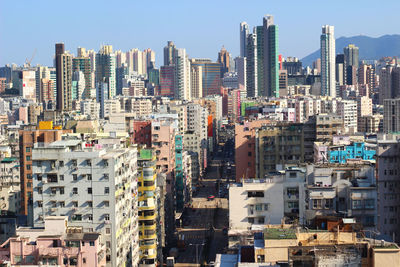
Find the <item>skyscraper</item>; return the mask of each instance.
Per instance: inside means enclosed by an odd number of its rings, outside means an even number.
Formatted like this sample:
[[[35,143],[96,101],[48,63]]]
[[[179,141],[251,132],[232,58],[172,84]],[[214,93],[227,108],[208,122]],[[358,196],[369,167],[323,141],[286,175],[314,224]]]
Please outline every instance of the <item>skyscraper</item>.
[[[101,83],[106,83],[108,92],[107,96],[109,100],[116,95],[116,59],[113,53],[111,45],[104,45],[96,55],[96,73],[95,78],[96,88],[106,88]]]
[[[257,82],[257,76],[258,78],[257,71],[257,35],[258,34],[254,33],[248,35],[246,49],[247,47],[246,66],[246,85],[247,97],[253,97],[257,96],[258,89]]]
[[[349,44],[348,46],[344,48],[344,55],[346,67],[346,84],[351,85],[353,85],[357,83],[357,72],[359,65],[359,48],[357,47],[353,44]]]
[[[222,47],[221,51],[218,54],[218,58],[217,62],[221,64],[221,78],[223,77],[225,73],[230,71],[230,53],[224,48],[226,47]]]
[[[211,62],[211,60],[207,59],[191,59],[190,63],[192,67],[193,66],[201,66],[202,68],[202,89],[203,87],[202,97],[205,97],[209,95],[220,95],[221,93],[221,83],[222,85],[220,72],[221,70],[221,64],[219,63]]]
[[[250,32],[249,31],[249,27],[247,23],[245,22],[241,22],[240,25],[240,57],[246,57],[247,55],[247,38]]]
[[[346,82],[346,76],[345,59],[344,54],[337,54],[336,57],[335,63],[336,67],[335,72],[336,70],[336,81],[340,86],[345,84]]]
[[[66,53],[64,47],[64,43],[57,43],[55,46],[56,71],[57,79],[56,85],[57,87],[57,103],[56,107],[58,111],[71,110],[72,108],[72,55]]]
[[[173,64],[174,62],[173,58],[174,52],[174,51],[176,48],[176,47],[172,41],[168,41],[167,47],[166,45],[164,48],[164,66],[168,66]]]
[[[335,70],[335,45],[334,30],[334,26],[324,25],[322,28],[322,33],[320,38],[321,52],[321,95],[326,96],[336,97],[336,86],[335,77],[336,79]]]
[[[279,74],[278,51],[278,27],[274,23],[272,15],[266,15],[263,19],[263,32],[264,44],[263,59],[264,65],[263,69],[264,73],[264,87],[262,91],[259,87],[259,94],[262,95],[279,97]]]
[[[174,98],[184,100],[190,100],[190,63],[188,57],[184,48],[179,48],[174,50],[174,55],[173,60],[174,58],[175,74],[175,79]]]
[[[83,94],[84,99],[89,98],[91,97],[92,82],[91,61],[89,57],[77,57],[72,59],[72,66],[73,72],[80,71],[83,73],[85,81],[85,85],[84,89]],[[81,95],[80,98],[82,97]]]

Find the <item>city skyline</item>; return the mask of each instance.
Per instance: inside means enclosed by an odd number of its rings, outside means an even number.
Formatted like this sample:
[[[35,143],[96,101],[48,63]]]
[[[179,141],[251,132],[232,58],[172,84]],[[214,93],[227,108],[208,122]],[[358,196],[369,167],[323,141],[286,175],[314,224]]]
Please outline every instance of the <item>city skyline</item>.
[[[136,3],[121,1],[104,9],[103,1],[86,1],[77,5],[63,6],[64,11],[59,13],[53,11],[60,7],[55,6],[49,1],[33,2],[24,1],[17,3],[4,3],[0,12],[1,36],[8,38],[11,42],[1,41],[0,48],[3,52],[0,58],[0,65],[14,63],[21,65],[38,49],[31,65],[53,65],[54,43],[64,42],[66,49],[75,54],[77,46],[98,50],[102,44],[110,44],[117,50],[127,51],[132,48],[146,49],[151,47],[156,53],[156,64],[161,67],[163,60],[163,48],[170,39],[179,47],[185,48],[190,57],[217,59],[218,52],[223,45],[234,57],[239,55],[239,25],[244,20],[250,25],[261,25],[263,15],[272,14],[275,18],[275,23],[280,27],[280,54],[301,58],[318,49],[321,25],[327,24],[335,26],[336,37],[362,35],[377,37],[387,34],[397,34],[395,18],[386,16],[382,19],[389,5],[391,10],[400,7],[400,3],[389,1],[384,7],[372,2],[363,6],[363,12],[353,12],[357,7],[357,3],[337,1],[319,6],[317,1],[309,1],[308,5],[293,2],[290,6],[282,6],[278,3],[252,2],[252,5],[243,6],[239,1],[225,1],[201,3],[174,3],[166,8],[167,3],[158,2],[147,12],[134,12],[149,9],[145,3]],[[346,27],[349,21],[340,19],[349,15],[353,18],[351,27]],[[369,10],[375,14],[374,19],[365,20],[365,16]],[[69,20],[69,18],[85,16],[84,20]],[[119,13],[120,10],[133,10],[125,15]],[[87,15],[88,10],[95,15]],[[86,27],[80,27],[83,21]],[[340,7],[345,4],[346,10]],[[169,9],[170,13],[162,12]],[[204,14],[208,14],[205,21]]]

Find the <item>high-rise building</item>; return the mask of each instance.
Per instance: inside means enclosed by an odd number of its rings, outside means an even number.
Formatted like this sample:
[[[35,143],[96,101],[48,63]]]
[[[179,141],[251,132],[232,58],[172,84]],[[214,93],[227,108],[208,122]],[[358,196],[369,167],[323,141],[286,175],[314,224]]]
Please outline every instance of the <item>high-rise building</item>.
[[[184,100],[190,100],[191,96],[190,95],[190,63],[188,57],[184,48],[179,48],[174,50],[174,67],[175,77],[174,98]]]
[[[258,96],[258,89],[257,78],[258,80],[257,63],[258,60],[257,55],[257,33],[253,33],[248,35],[246,49],[247,47],[246,66],[246,85],[247,97],[254,97]]]
[[[321,95],[326,96],[336,97],[336,85],[335,78],[336,80],[335,69],[335,56],[336,54],[335,49],[334,26],[324,25],[322,28],[322,33],[320,38],[321,50]]]
[[[345,58],[344,54],[337,54],[336,57],[335,61],[336,69],[335,68],[336,81],[339,86],[345,85],[346,83],[346,69]]]
[[[91,61],[89,57],[77,57],[72,59],[72,66],[73,72],[80,71],[83,73],[85,81],[84,91],[82,92],[83,94],[83,99],[88,98],[90,98],[91,94],[92,86],[92,76],[91,65]]]
[[[84,73],[81,71],[75,71],[74,73],[73,71],[72,82],[72,95],[71,93],[72,100],[79,100],[86,99],[85,94],[86,82]]]
[[[249,31],[249,27],[247,23],[245,22],[241,22],[240,25],[240,57],[247,57],[247,38],[250,32]]]
[[[57,80],[56,84],[57,88],[57,110],[62,111],[67,111],[72,109],[72,55],[65,52],[64,43],[57,43],[55,46],[55,52],[56,70]]]
[[[167,47],[166,45],[164,48],[164,66],[168,66],[174,64],[174,52],[176,48],[176,47],[172,41],[168,41]]]
[[[31,130],[21,130],[19,133],[19,140],[20,162],[21,163],[20,174],[21,184],[20,182],[21,190],[21,214],[28,215],[28,224],[32,225],[33,213],[33,183],[32,179],[33,175],[32,156],[33,149],[36,143],[50,143],[61,139],[61,134],[73,132],[71,130],[67,130],[39,129],[40,130],[35,129]]]
[[[383,104],[385,99],[392,99],[400,97],[400,66],[387,65],[387,66],[381,69],[379,77],[379,104]]]
[[[288,57],[283,61],[282,65],[283,69],[287,70],[287,74],[290,75],[297,75],[302,73],[302,63],[298,58],[294,57]]]
[[[379,216],[378,217],[378,229],[381,234],[392,237],[394,242],[400,243],[400,218],[398,210],[398,196],[400,193],[400,168],[399,164],[400,160],[400,141],[393,135],[391,139],[388,135],[384,140],[378,140],[377,155],[377,176],[380,177],[376,180],[378,184],[377,185],[379,200],[377,207]]]
[[[99,85],[106,82],[108,90],[107,96],[109,100],[116,95],[116,59],[112,49],[112,45],[106,45],[101,47],[100,51],[96,55],[96,77],[95,75],[96,88],[103,87]]]
[[[372,92],[377,86],[377,78],[376,74],[375,69],[372,65],[365,64],[361,64],[359,67],[358,72],[358,84],[365,85],[363,84],[367,84],[369,88],[369,91]]]
[[[164,96],[172,98],[174,97],[175,77],[175,69],[174,65],[166,65],[160,67],[160,86],[157,95]]]
[[[264,69],[263,67],[264,75],[264,84],[263,91],[259,88],[260,95],[279,97],[279,74],[278,51],[278,26],[274,24],[273,17],[272,15],[268,15],[263,18],[263,33],[264,43],[263,41],[264,48],[263,55]]]
[[[236,57],[235,60],[235,66],[237,74],[238,84],[238,86],[241,91],[245,91],[246,89],[246,58],[242,57]]]
[[[202,96],[204,97],[210,95],[220,95],[221,93],[221,88],[222,82],[220,73],[221,71],[221,64],[219,63],[211,62],[211,60],[207,59],[191,59],[190,62],[191,66],[201,66],[202,68],[202,85],[203,89]]]
[[[140,257],[139,263],[145,266],[155,266],[157,257],[157,208],[156,179],[156,158],[151,149],[140,149],[138,158],[139,176],[139,233]]]
[[[217,62],[221,64],[221,78],[224,77],[224,74],[230,71],[230,60],[231,56],[229,52],[224,48],[226,47],[222,47],[221,51],[218,54],[218,58]]]
[[[203,72],[202,70],[202,66],[198,65],[191,65],[191,97],[194,98],[202,98],[203,94],[202,76]]]
[[[349,85],[353,85],[357,83],[357,72],[359,65],[359,48],[357,47],[353,44],[350,44],[346,47],[344,47],[344,53],[346,68],[346,84]]]
[[[111,148],[93,147],[92,143],[74,139],[75,140],[61,140],[51,143],[46,146],[35,145],[32,156],[33,164],[33,185],[34,227],[43,227],[45,217],[63,215],[68,216],[68,221],[70,226],[80,227],[84,232],[97,232],[102,234],[102,241],[107,249],[105,254],[107,266],[137,266],[139,260],[138,205],[140,205],[138,197],[138,152],[136,147],[124,148]]]
[[[385,99],[384,102],[384,116],[383,129],[385,133],[391,133],[400,132],[400,98],[395,98],[397,99]]]

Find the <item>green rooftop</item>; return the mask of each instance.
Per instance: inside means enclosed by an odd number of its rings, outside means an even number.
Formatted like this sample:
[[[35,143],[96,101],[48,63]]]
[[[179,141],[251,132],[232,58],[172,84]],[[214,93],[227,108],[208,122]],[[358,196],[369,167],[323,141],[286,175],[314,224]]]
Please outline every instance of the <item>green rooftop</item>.
[[[295,229],[288,228],[284,229],[278,228],[265,228],[264,231],[264,239],[296,239],[296,233]]]
[[[139,159],[144,160],[151,160],[152,158],[152,150],[150,149],[141,149],[139,152]]]

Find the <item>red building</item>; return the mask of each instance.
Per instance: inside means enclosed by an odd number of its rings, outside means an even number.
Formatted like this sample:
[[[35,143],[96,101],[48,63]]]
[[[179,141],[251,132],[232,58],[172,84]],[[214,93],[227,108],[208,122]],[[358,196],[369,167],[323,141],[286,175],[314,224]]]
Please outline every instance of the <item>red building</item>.
[[[158,95],[169,97],[173,97],[174,95],[174,89],[175,79],[174,70],[174,66],[161,66],[160,69],[160,83],[159,90],[157,94]]]
[[[143,120],[135,120],[134,119],[133,124],[131,127],[131,142],[135,144],[144,144],[149,148],[150,148],[152,143],[151,132],[151,121]]]

